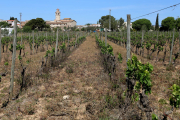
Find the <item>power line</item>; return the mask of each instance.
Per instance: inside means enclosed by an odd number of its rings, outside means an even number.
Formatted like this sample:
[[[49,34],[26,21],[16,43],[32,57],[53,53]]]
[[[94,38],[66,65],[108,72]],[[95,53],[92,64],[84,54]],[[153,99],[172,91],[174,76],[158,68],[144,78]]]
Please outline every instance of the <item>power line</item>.
[[[146,14],[132,19],[130,20],[136,19],[140,17],[141,17],[152,14],[153,13],[161,11],[169,8],[174,7],[180,4],[180,3],[173,5],[159,10]]]
[[[111,8],[109,11],[109,30],[111,30]]]

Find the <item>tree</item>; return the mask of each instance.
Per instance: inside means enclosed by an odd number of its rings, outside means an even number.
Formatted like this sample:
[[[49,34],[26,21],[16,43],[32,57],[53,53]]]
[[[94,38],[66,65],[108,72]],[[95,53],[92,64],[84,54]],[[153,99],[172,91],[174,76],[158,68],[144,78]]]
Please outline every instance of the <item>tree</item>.
[[[152,25],[150,29],[152,30],[155,30],[155,27],[153,26]]]
[[[32,19],[26,23],[24,27],[26,26],[30,26],[32,31],[33,30],[36,28],[36,19]]]
[[[5,28],[11,26],[6,22],[0,22],[0,26],[1,28]]]
[[[76,29],[76,31],[79,31],[79,29]]]
[[[1,29],[1,34],[4,36],[8,36],[9,32],[9,30],[7,29],[3,29],[2,31]]]
[[[143,25],[146,25],[148,31],[149,29],[150,31],[151,25],[151,24],[150,20],[146,19],[141,19],[134,21],[132,24],[132,28],[138,30],[136,31],[140,31]]]
[[[158,13],[156,19],[155,30],[158,31],[159,30],[159,26],[158,15],[159,15]]]
[[[99,24],[100,22],[101,27],[105,28],[109,28],[109,19],[110,15],[105,15],[107,16],[102,16],[100,20],[99,18]],[[117,23],[114,17],[112,15],[111,18],[111,30],[113,30],[117,29]]]
[[[36,18],[36,27],[38,27],[38,29],[42,31],[43,30],[41,29],[46,27],[46,22],[41,18]]]
[[[180,18],[179,18],[177,19],[176,20],[176,28],[178,32],[180,28]]]
[[[176,22],[174,18],[175,17],[168,17],[164,19],[163,19],[161,23],[162,28],[161,26],[160,30],[162,31],[166,31],[173,30],[174,27],[175,29]]]
[[[10,20],[14,20],[14,17],[10,17]]]
[[[48,24],[46,24],[45,28],[50,28],[50,25]]]
[[[72,27],[71,26],[71,31],[75,31],[76,30],[76,26]]]
[[[31,27],[29,26],[24,26],[23,28],[23,32],[31,32]]]
[[[33,30],[36,28],[37,28],[42,31],[43,28],[47,28],[46,22],[41,18],[35,18],[37,19],[32,19],[25,24],[25,26],[30,26],[32,31]]]
[[[81,27],[81,31],[85,31],[85,30],[84,26],[82,29]]]
[[[85,32],[86,30],[89,31],[95,31],[96,29],[96,27],[89,27],[91,26],[87,27],[86,28]]]
[[[119,27],[122,27],[124,22],[124,19],[121,17],[119,20]]]
[[[88,23],[85,25],[89,26],[92,24]]]
[[[147,25],[143,25],[141,29],[141,31],[144,30],[144,31],[148,31],[147,27],[145,26]]]

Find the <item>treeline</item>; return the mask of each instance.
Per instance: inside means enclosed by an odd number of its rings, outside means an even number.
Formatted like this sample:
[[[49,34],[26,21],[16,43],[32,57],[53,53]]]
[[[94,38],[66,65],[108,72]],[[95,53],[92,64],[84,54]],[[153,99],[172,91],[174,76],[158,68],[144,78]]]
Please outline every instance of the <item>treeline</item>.
[[[156,21],[155,25],[153,26],[150,20],[143,18],[144,19],[139,19],[133,22],[132,23],[132,29],[130,30],[135,31],[141,31],[142,29],[147,31],[151,30],[162,31],[172,31],[174,27],[176,31],[179,31],[180,27],[180,18],[175,19],[174,17],[168,17],[162,20],[161,23],[161,27],[159,27],[159,14],[157,14]],[[126,27],[126,23],[125,23],[123,18],[122,17],[119,19],[115,19],[112,15],[111,17],[111,21],[110,21],[111,23],[109,24],[109,19],[110,15],[105,15],[107,16],[102,16],[97,23],[99,23],[101,26],[101,28],[108,28],[109,30],[109,26],[110,24],[111,26],[111,31],[114,31],[125,30],[127,26]]]
[[[172,31],[174,27],[176,31],[179,31],[180,27],[180,18],[174,19],[174,17],[168,17],[162,20],[161,23],[161,27],[159,27],[158,20],[158,16],[157,14],[156,25],[154,26],[153,27],[150,21],[151,20],[145,19],[140,19],[133,22],[132,23],[132,28],[137,31],[141,31],[142,29],[142,28],[147,31],[148,30],[154,30],[158,31],[156,30],[163,31]]]

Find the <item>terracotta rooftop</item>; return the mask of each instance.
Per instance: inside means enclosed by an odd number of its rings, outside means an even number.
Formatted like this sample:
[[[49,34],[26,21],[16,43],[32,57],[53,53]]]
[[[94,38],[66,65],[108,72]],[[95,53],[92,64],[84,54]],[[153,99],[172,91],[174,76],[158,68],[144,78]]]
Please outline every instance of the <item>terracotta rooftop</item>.
[[[73,20],[60,20],[63,22],[71,22],[75,20]]]
[[[46,22],[46,24],[66,24],[66,22]]]
[[[65,18],[62,20],[71,20],[71,18]]]

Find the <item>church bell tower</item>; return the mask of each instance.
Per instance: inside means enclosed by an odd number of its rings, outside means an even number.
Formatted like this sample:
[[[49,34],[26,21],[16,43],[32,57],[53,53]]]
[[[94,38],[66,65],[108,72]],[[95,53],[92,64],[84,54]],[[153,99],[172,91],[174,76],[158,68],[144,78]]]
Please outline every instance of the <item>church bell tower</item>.
[[[55,21],[61,20],[60,19],[60,13],[59,9],[56,9],[55,16]]]

